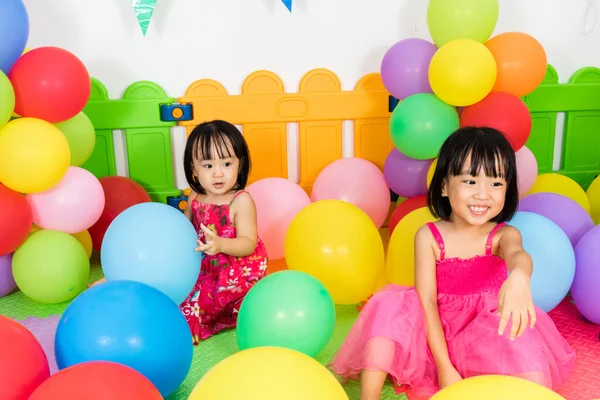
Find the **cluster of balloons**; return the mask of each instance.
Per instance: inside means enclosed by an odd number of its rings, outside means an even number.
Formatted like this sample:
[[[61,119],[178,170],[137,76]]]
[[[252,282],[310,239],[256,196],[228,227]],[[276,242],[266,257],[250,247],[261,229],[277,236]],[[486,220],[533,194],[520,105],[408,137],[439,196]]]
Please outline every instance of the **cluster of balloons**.
[[[104,207],[104,194],[98,179],[80,166],[91,156],[95,143],[95,132],[90,120],[83,112],[91,91],[91,83],[89,73],[81,61],[69,51],[56,47],[41,47],[26,51],[25,46],[29,36],[29,17],[21,0],[8,0],[3,2],[0,14],[0,35],[4,38],[0,47],[0,226],[0,295],[5,295],[17,285],[26,296],[43,303],[60,303],[73,298],[84,289],[87,282],[92,245],[88,229],[99,219]]]

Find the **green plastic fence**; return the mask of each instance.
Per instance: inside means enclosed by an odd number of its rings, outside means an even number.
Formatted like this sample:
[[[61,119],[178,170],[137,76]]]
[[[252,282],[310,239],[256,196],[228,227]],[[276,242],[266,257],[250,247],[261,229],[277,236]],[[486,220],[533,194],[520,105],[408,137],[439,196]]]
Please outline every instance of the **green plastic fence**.
[[[92,79],[92,94],[84,111],[91,120],[96,130],[97,143],[94,152],[84,167],[99,177],[116,175],[113,130],[119,129],[125,131],[129,177],[141,184],[155,201],[166,203],[168,197],[176,197],[182,193],[174,185],[170,128],[177,123],[160,121],[160,104],[172,104],[176,99],[169,97],[159,85],[148,81],[139,81],[129,86],[121,99],[109,99],[106,87],[96,79]],[[573,179],[586,189],[600,172],[600,68],[586,67],[579,70],[572,76],[568,83],[558,84],[558,76],[553,66],[549,65],[544,82],[533,92],[523,98],[532,115],[533,127],[527,145],[536,157],[540,174],[552,171],[555,144],[557,113],[565,111],[565,119],[560,168],[559,172]]]
[[[168,198],[180,195],[181,191],[176,188],[174,182],[170,129],[176,123],[160,121],[160,105],[173,103],[175,99],[167,96],[163,89],[157,84],[147,81],[135,82],[127,88],[121,99],[109,99],[106,87],[96,79],[92,79],[92,91],[89,101],[84,110],[85,114],[89,117],[96,130],[96,144],[93,154],[82,167],[90,171],[98,178],[116,175],[113,130],[124,130],[129,177],[143,186],[154,201],[166,203]]]

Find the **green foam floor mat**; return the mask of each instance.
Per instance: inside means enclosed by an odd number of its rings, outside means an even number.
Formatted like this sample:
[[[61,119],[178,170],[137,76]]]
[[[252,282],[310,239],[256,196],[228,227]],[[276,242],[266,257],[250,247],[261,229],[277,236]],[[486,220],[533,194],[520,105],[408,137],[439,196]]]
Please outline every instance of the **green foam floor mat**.
[[[186,400],[196,384],[208,370],[220,361],[238,351],[235,333],[233,329],[221,333],[195,346],[192,366],[185,380],[178,390],[165,399],[167,400]],[[24,320],[30,317],[45,318],[62,314],[70,302],[52,305],[40,304],[30,299],[18,290],[0,299],[0,314],[4,315],[17,320]],[[321,364],[326,364],[341,344],[357,316],[358,312],[355,306],[336,306],[337,320],[335,331],[332,338],[326,347],[316,358]],[[360,388],[358,382],[352,380],[343,386],[351,400],[360,400]],[[406,396],[396,394],[392,385],[388,381],[384,388],[381,399],[386,400],[393,400],[406,399]],[[89,282],[92,282],[102,277],[102,271],[98,264],[92,266],[90,273]]]

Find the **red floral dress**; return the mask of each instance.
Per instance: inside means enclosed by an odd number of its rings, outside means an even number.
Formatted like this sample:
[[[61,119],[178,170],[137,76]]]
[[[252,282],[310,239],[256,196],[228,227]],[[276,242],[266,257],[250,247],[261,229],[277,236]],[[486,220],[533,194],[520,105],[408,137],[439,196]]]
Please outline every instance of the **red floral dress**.
[[[256,249],[251,255],[244,257],[236,257],[221,253],[214,255],[205,255],[202,262],[200,274],[194,287],[187,298],[180,306],[190,327],[194,345],[198,344],[200,340],[204,340],[225,329],[236,327],[237,314],[242,301],[246,294],[257,281],[265,276],[267,269],[267,253],[264,243],[258,237]],[[235,198],[244,191],[239,191],[229,204],[224,205],[206,204],[200,203],[194,199],[192,203],[193,222],[200,240],[204,242],[204,234],[199,225],[203,224],[219,236],[225,238],[236,238],[236,229],[230,218],[230,207]]]

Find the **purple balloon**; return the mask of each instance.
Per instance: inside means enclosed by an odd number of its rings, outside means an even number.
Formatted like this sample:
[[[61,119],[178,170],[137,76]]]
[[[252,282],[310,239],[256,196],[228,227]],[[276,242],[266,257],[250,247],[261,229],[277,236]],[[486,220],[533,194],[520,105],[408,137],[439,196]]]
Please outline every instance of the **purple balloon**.
[[[396,43],[387,51],[382,60],[381,67],[381,75],[383,83],[388,92],[398,99],[403,99],[411,95],[419,93],[433,93],[429,82],[428,71],[431,60],[437,49],[435,45],[423,39],[415,38],[409,38]]]
[[[16,284],[13,277],[12,268],[12,259],[13,255],[11,254],[0,256],[0,298],[10,293],[16,288]]]
[[[395,148],[388,154],[384,166],[384,175],[389,187],[392,191],[400,196],[407,198],[427,194],[427,173],[434,159],[424,160],[417,160],[408,157]]]
[[[574,280],[570,290],[574,301],[577,308],[586,319],[596,324],[600,324],[600,225],[596,226],[583,236],[575,248],[576,265]]]
[[[567,235],[574,248],[581,238],[594,227],[594,223],[590,215],[575,201],[565,196],[559,194],[546,192],[539,192],[524,197],[520,200],[518,210],[536,213],[545,217],[551,220],[559,226]]]

